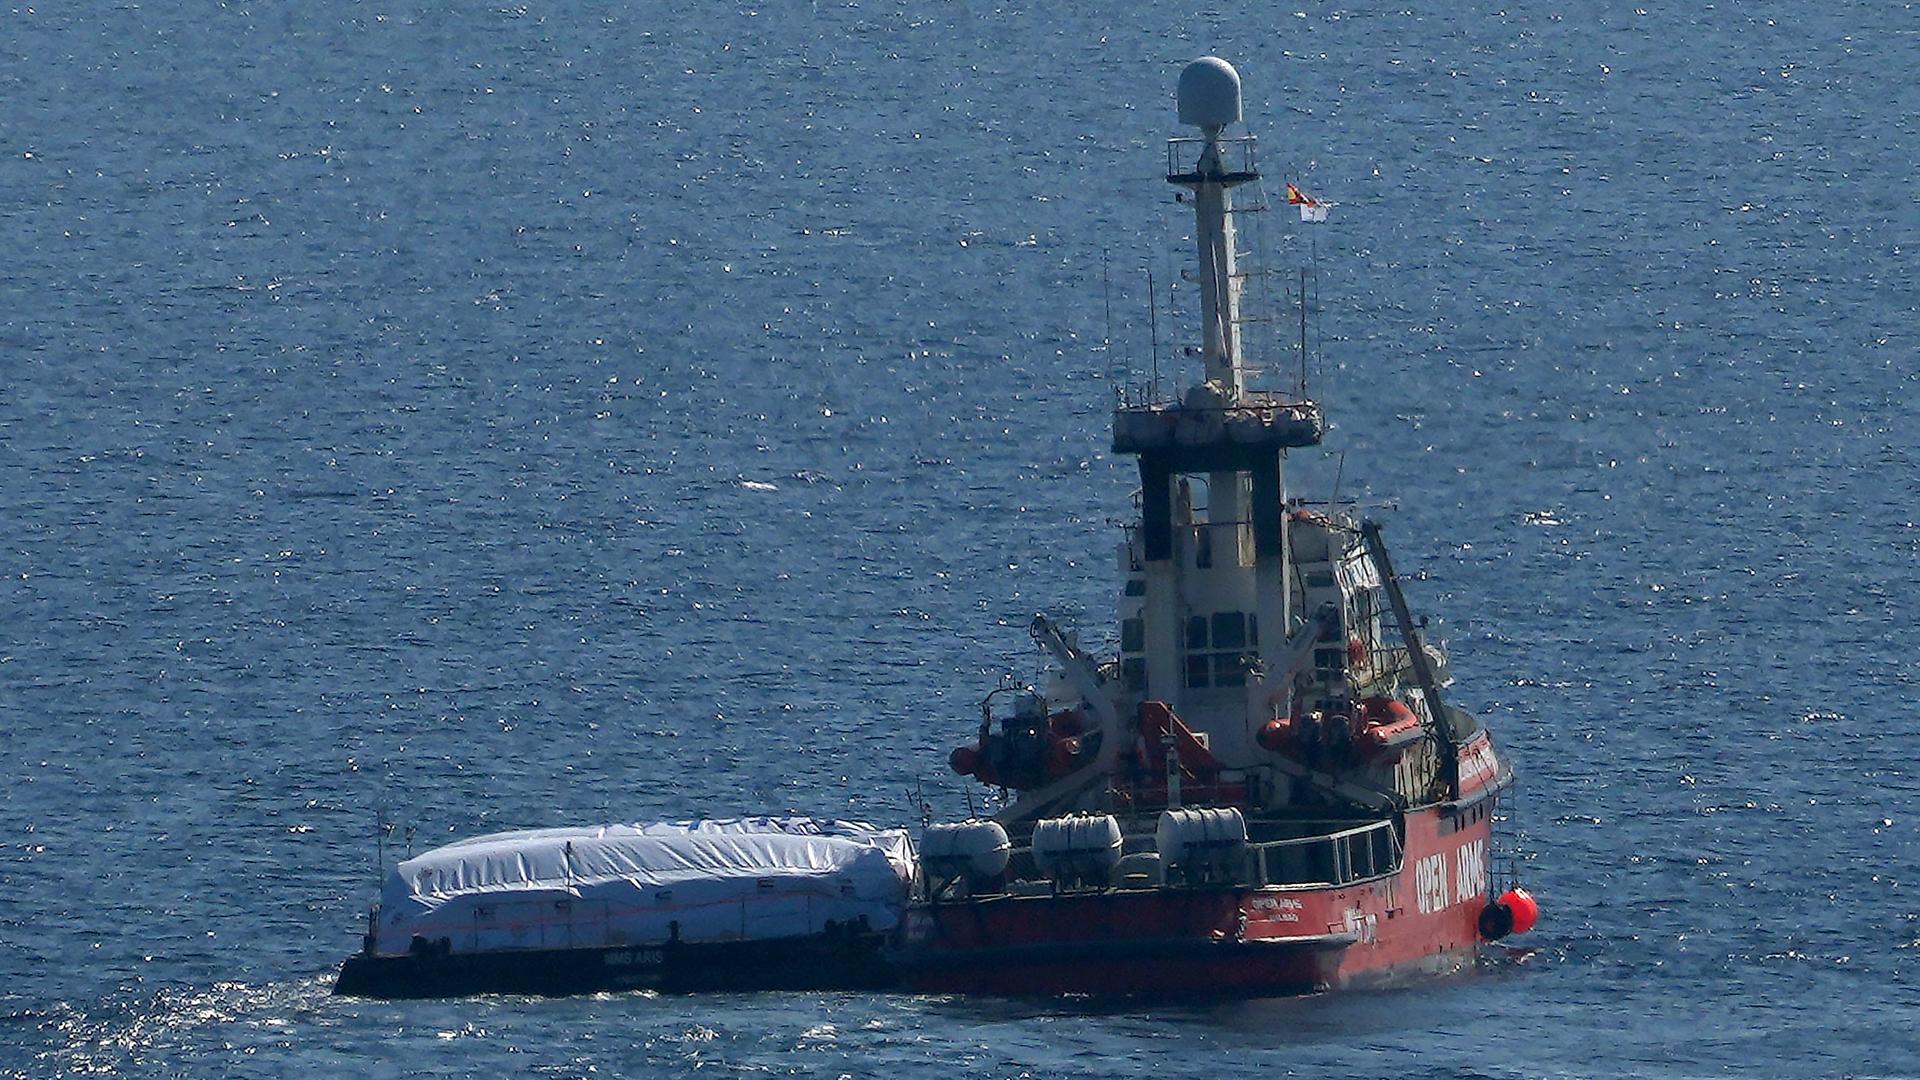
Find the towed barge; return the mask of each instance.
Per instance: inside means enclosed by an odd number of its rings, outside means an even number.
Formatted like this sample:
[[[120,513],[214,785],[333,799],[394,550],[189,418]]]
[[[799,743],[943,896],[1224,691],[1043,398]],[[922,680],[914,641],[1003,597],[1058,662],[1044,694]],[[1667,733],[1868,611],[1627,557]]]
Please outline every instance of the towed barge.
[[[907,832],[840,820],[762,818],[532,830],[488,835],[442,847],[398,863],[388,872],[360,952],[346,961],[335,984],[337,994],[383,998],[443,997],[487,993],[556,995],[608,991],[875,989],[897,981],[884,950],[899,923],[914,870]]]

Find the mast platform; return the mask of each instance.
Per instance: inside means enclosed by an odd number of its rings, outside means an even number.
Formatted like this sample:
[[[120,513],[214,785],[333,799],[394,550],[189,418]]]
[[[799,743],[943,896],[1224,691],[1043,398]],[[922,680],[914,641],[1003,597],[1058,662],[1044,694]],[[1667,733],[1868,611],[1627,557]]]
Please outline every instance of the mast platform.
[[[1275,393],[1245,391],[1235,400],[1190,393],[1189,397],[1209,397],[1213,400],[1119,406],[1113,414],[1113,451],[1119,454],[1169,456],[1168,464],[1180,472],[1246,468],[1260,461],[1272,462],[1275,451],[1319,445],[1325,433],[1325,419],[1318,403]]]

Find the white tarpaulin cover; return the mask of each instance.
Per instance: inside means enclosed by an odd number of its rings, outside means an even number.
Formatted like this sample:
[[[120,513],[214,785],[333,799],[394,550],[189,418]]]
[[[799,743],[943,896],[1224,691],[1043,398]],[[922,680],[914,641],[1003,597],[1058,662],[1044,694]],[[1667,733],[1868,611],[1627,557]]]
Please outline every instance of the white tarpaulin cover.
[[[685,941],[763,939],[821,933],[829,920],[844,924],[864,917],[874,930],[888,930],[898,923],[913,870],[910,844],[904,830],[885,830],[861,823],[801,818],[743,819],[527,830],[480,836],[426,852],[394,866],[383,886],[376,952],[405,953],[415,935],[434,941],[445,937],[453,951],[585,947],[662,942],[676,932]]]

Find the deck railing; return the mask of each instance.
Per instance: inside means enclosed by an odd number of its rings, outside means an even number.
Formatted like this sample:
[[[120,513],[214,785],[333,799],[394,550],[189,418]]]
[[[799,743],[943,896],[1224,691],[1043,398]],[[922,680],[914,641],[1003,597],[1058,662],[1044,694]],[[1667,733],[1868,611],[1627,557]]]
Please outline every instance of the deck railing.
[[[1256,884],[1286,886],[1343,885],[1399,871],[1403,856],[1400,837],[1392,821],[1382,821],[1330,834],[1250,844]]]
[[[1390,819],[1312,836],[1248,843],[1246,873],[1231,875],[1245,885],[1287,887],[1340,886],[1399,872],[1404,858],[1400,833]],[[1038,886],[1043,883],[1027,846],[1020,845],[1011,850],[1012,877]],[[1153,851],[1153,834],[1131,833],[1126,836],[1125,851],[1131,853]],[[1177,876],[1177,868],[1167,867],[1168,881]],[[1219,879],[1209,879],[1212,885],[1227,884]]]

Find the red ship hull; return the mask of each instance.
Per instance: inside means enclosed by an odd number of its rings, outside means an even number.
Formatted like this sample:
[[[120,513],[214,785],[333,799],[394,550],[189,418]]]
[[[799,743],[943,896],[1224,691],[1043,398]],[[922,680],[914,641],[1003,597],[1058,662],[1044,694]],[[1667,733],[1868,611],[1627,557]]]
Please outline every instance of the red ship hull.
[[[1460,970],[1472,962],[1481,939],[1477,921],[1486,903],[1491,797],[1461,808],[1429,807],[1406,814],[1405,859],[1395,872],[1339,886],[1292,886],[1128,889],[1032,896],[1004,895],[917,906],[907,914],[905,980],[920,992],[1022,995],[1060,994],[1181,996],[1307,993],[1327,989],[1385,985]]]

